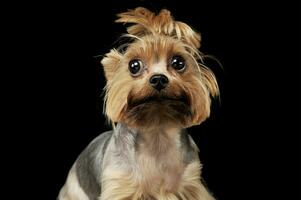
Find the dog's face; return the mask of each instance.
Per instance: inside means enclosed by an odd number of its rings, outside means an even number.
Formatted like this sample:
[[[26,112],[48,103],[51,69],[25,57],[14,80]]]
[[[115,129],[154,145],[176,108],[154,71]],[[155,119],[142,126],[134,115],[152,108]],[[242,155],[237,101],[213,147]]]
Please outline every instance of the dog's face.
[[[135,39],[122,54],[116,50],[111,50],[102,61],[107,80],[105,104],[107,117],[113,122],[122,122],[132,127],[141,127],[158,126],[162,124],[170,124],[182,127],[186,127],[198,124],[208,117],[210,113],[210,95],[214,96],[218,95],[218,87],[214,76],[211,71],[199,63],[201,57],[197,49],[200,45],[200,36],[187,25],[181,22],[174,21],[167,10],[162,10],[158,16],[143,8],[138,8],[125,13],[120,14],[119,22],[131,22],[136,24],[128,28],[129,36]]]

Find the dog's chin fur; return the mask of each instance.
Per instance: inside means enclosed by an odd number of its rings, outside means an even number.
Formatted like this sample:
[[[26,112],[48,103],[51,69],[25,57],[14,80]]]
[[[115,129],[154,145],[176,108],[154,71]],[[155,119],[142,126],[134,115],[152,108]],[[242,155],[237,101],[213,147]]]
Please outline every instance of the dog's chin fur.
[[[158,126],[164,124],[174,125],[182,127],[187,127],[188,123],[192,119],[192,115],[190,107],[190,103],[188,97],[184,94],[180,96],[167,96],[158,94],[138,99],[134,99],[133,97],[129,97],[128,101],[128,105],[124,108],[122,116],[122,121],[132,127],[138,128],[142,127],[144,128]]]

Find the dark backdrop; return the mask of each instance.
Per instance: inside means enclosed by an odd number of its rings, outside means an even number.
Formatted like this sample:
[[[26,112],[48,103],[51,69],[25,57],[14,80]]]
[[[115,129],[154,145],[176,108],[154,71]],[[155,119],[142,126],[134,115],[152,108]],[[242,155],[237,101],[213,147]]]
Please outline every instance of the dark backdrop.
[[[14,43],[9,47],[15,52],[10,63],[18,63],[18,71],[13,79],[18,81],[12,93],[15,94],[14,105],[10,112],[16,120],[9,130],[16,130],[17,136],[16,142],[22,154],[14,154],[11,159],[17,162],[15,174],[25,174],[23,185],[33,198],[42,199],[55,199],[66,178],[68,171],[78,155],[92,139],[102,132],[111,129],[105,123],[105,119],[102,113],[103,98],[102,93],[105,82],[99,56],[103,55],[116,45],[115,41],[126,28],[120,24],[114,24],[115,14],[139,6],[144,6],[154,11],[158,11],[162,8],[168,8],[177,20],[186,22],[202,33],[202,53],[214,55],[223,65],[223,70],[215,61],[205,60],[209,67],[216,73],[221,92],[221,101],[213,101],[211,116],[204,124],[188,129],[200,149],[200,157],[203,164],[203,176],[209,188],[218,199],[263,199],[264,195],[270,196],[269,184],[280,177],[278,173],[276,179],[274,166],[279,163],[270,164],[275,158],[281,163],[285,156],[275,143],[276,139],[282,139],[274,130],[280,127],[286,115],[281,95],[288,90],[280,81],[283,67],[278,61],[282,55],[278,49],[281,43],[279,30],[285,29],[279,10],[286,9],[281,5],[244,2],[245,3],[214,1],[153,1],[149,0],[133,1],[110,0],[93,3],[84,2],[63,4],[50,2],[18,4],[18,11],[10,15],[16,18],[10,25]],[[19,180],[13,179],[12,186],[18,185]]]

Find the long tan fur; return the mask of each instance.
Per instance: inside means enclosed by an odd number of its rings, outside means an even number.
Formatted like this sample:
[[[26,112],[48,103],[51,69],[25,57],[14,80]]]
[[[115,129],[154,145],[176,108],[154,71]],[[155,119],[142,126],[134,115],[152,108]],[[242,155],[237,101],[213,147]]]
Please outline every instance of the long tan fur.
[[[115,123],[124,120],[124,115],[127,108],[128,99],[127,95],[134,91],[133,95],[140,95],[142,91],[138,91],[137,87],[146,88],[146,83],[138,79],[133,79],[129,74],[127,70],[129,60],[138,57],[143,58],[147,65],[151,67],[159,59],[166,59],[173,54],[180,54],[186,57],[189,62],[190,68],[183,76],[178,79],[182,89],[187,91],[193,103],[191,110],[193,117],[187,122],[183,122],[183,126],[186,127],[199,124],[207,118],[210,114],[210,96],[219,96],[219,90],[214,74],[202,62],[202,55],[198,50],[201,38],[199,33],[196,32],[186,24],[179,21],[175,21],[168,10],[164,9],[157,15],[145,8],[140,7],[120,14],[119,13],[116,22],[133,24],[127,28],[129,35],[134,40],[123,54],[114,49],[103,58],[102,62],[106,77],[108,81],[106,87],[105,112],[109,120]]]
[[[104,172],[103,185],[103,190],[101,195],[100,200],[214,200],[211,194],[207,192],[206,188],[204,186],[200,181],[200,166],[199,162],[193,162],[187,166],[182,176],[181,184],[179,186],[176,192],[170,192],[160,185],[153,184],[153,187],[143,188],[135,179],[135,172],[120,172],[113,170],[108,169]]]

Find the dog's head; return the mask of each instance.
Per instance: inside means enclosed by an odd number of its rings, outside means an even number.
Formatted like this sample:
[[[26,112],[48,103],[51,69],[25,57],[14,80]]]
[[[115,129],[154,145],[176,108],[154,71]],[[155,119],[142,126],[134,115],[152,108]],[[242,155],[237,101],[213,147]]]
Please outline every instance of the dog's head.
[[[105,112],[107,116],[113,123],[118,122],[122,122],[132,127],[139,127],[158,126],[161,124],[173,124],[182,127],[188,127],[194,125],[199,124],[209,116],[210,112],[211,96],[216,96],[219,94],[218,87],[214,74],[202,63],[202,55],[198,50],[201,38],[199,34],[186,24],[182,22],[175,21],[168,10],[164,9],[157,15],[144,8],[140,7],[118,15],[116,22],[127,23],[133,24],[128,27],[126,36],[132,38],[132,42],[128,44],[126,50],[120,51],[113,49],[105,55],[101,62],[104,67],[105,76],[107,80],[105,102]]]

